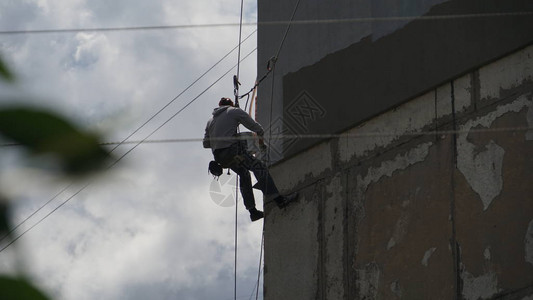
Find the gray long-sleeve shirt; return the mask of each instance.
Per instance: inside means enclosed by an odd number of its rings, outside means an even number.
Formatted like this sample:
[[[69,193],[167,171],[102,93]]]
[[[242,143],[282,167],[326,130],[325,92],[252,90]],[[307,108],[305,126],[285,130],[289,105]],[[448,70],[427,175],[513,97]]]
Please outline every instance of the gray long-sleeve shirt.
[[[211,148],[212,150],[226,148],[232,145],[235,141],[238,126],[241,124],[248,129],[256,133],[261,136],[265,133],[261,125],[254,120],[244,111],[242,109],[230,106],[222,106],[214,109],[213,115],[207,124],[203,141],[203,148]]]

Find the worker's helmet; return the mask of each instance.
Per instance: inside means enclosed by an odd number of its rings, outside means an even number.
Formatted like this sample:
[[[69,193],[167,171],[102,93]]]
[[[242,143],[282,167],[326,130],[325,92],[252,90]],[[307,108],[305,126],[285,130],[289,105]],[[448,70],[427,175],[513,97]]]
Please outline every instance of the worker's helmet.
[[[233,101],[229,98],[227,98],[223,97],[219,102],[219,106],[225,106],[227,105],[234,106],[234,105]]]

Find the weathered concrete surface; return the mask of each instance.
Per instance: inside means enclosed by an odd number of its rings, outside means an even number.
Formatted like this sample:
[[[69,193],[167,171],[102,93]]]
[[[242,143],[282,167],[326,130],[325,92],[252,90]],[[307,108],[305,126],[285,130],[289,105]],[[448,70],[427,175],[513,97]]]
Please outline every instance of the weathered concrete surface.
[[[313,182],[323,177],[327,174],[332,172],[333,168],[333,156],[330,143],[326,142],[315,147],[302,152],[301,155],[290,158],[282,164],[277,165],[271,168],[270,171],[275,179],[276,184],[281,191],[286,191],[305,184],[310,181]]]
[[[264,299],[315,299],[318,292],[317,282],[319,282],[318,274],[319,248],[318,234],[319,230],[319,200],[323,192],[320,186],[315,190],[309,189],[301,192],[301,198],[297,205],[292,205],[284,210],[271,207],[266,207],[269,221],[265,223],[265,230],[264,237],[266,242],[264,247],[265,255],[264,282],[268,282],[264,287]]]
[[[525,243],[525,261],[533,265],[533,218],[529,223],[527,230],[526,235],[524,239]]]
[[[453,298],[453,265],[449,245],[452,229],[449,218],[451,193],[442,193],[442,190],[451,188],[451,166],[453,155],[453,139],[449,137],[438,141],[416,140],[397,149],[392,153],[387,153],[379,159],[385,162],[379,165],[367,167],[366,163],[356,168],[358,173],[365,174],[354,179],[348,184],[354,186],[350,198],[364,208],[355,213],[355,218],[359,220],[354,229],[358,238],[355,248],[355,267],[358,286],[371,284],[364,270],[370,265],[376,266],[379,271],[378,281],[373,283],[374,290],[359,289],[355,291],[358,299],[448,299]]]
[[[330,139],[274,166],[272,170],[275,178],[285,192],[299,190],[302,199],[281,211],[271,203],[266,204],[265,235],[265,299],[531,299],[533,295],[533,184],[533,112],[533,45],[509,56],[456,78],[398,107],[347,131],[339,138]]]
[[[345,213],[346,183],[343,179],[343,175],[339,173],[334,176],[326,187],[325,201],[322,208],[323,214],[323,224],[322,228],[324,241],[323,258],[324,270],[323,287],[325,299],[343,299],[346,285],[344,272],[345,268],[345,244],[344,227]]]
[[[524,49],[514,54],[480,68],[479,71],[480,92],[479,96],[481,100],[485,102],[496,99],[500,99],[511,95],[510,90],[515,89],[519,86],[532,81],[533,67],[533,47],[527,47]]]
[[[438,88],[401,105],[397,108],[388,112],[385,117],[372,119],[360,125],[341,134],[338,152],[339,158],[342,163],[348,163],[355,159],[360,159],[372,154],[381,149],[402,143],[422,133],[436,130],[439,125],[450,121],[452,116],[451,84],[446,84]],[[457,114],[464,113],[471,105],[471,75],[467,74],[454,81],[454,89],[456,97],[455,108]]]
[[[460,167],[456,173],[456,201],[457,241],[461,248],[461,277],[463,281],[462,295],[466,299],[488,298],[502,292],[528,287],[533,283],[533,266],[526,263],[525,254],[528,225],[533,216],[533,187],[531,183],[533,176],[533,151],[533,143],[525,138],[525,130],[519,131],[493,131],[482,133],[470,133],[458,139],[469,140],[469,149],[478,149],[469,152],[470,164],[474,164],[477,169],[471,174],[464,172]],[[527,123],[526,115],[532,103],[531,96],[522,96],[503,105],[499,105],[465,123],[468,128],[472,122],[479,128],[495,129],[525,127]],[[490,152],[477,162],[477,157]],[[491,148],[499,152],[493,155]]]
[[[511,16],[466,18],[456,18],[433,20],[422,19],[412,21],[396,31],[374,41],[370,35],[344,49],[329,54],[315,63],[285,75],[283,81],[283,118],[297,129],[297,122],[291,122],[291,107],[303,90],[320,105],[327,113],[324,118],[307,124],[301,132],[322,133],[340,132],[397,106],[418,95],[433,89],[445,82],[528,45],[533,38],[533,19],[530,14],[523,16],[516,14]],[[450,0],[434,6],[425,16],[483,14],[509,12],[521,12],[533,9],[533,5],[522,0]],[[283,152],[289,156],[313,145],[316,141],[301,139]],[[301,56],[308,56],[304,51]]]
[[[483,204],[483,209],[486,210],[494,199],[500,194],[503,187],[502,167],[505,150],[492,139],[487,142],[483,145],[476,145],[468,140],[469,132],[474,128],[491,128],[491,124],[504,115],[522,110],[527,109],[531,106],[531,99],[532,93],[528,95],[523,95],[513,102],[499,106],[494,110],[480,117],[472,119],[463,124],[459,128],[460,132],[457,136],[457,166],[472,188],[480,197]],[[528,126],[522,122],[522,124],[510,124],[510,126],[502,128],[523,127]]]

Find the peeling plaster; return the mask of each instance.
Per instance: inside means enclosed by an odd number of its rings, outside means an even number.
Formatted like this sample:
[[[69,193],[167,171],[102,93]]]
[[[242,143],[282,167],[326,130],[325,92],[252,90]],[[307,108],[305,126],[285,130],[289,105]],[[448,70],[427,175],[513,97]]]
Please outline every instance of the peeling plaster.
[[[393,234],[389,241],[387,245],[387,250],[389,250],[402,240],[405,235],[407,232],[407,226],[409,222],[409,218],[410,219],[408,215],[402,215],[397,222],[395,226]]]
[[[487,210],[492,202],[500,193],[503,186],[502,172],[503,158],[505,150],[492,140],[485,146],[485,150],[476,154],[475,145],[467,140],[468,134],[473,127],[480,126],[489,128],[494,121],[505,114],[511,112],[518,112],[525,107],[532,107],[531,102],[527,98],[530,94],[520,97],[512,103],[496,107],[496,110],[482,117],[469,121],[460,127],[459,133],[457,137],[457,162],[458,168],[465,177],[472,188],[480,197],[483,204],[483,210]]]
[[[326,187],[327,196],[324,202],[324,220],[325,252],[326,262],[324,266],[327,285],[326,294],[326,299],[342,299],[344,291],[344,265],[343,256],[344,252],[343,217],[343,201],[344,191],[342,179],[338,173]]]
[[[485,299],[489,298],[500,291],[497,288],[498,283],[497,274],[491,271],[482,275],[475,277],[467,271],[462,271],[461,277],[463,281],[463,285],[462,294],[465,300],[470,300]]]
[[[527,114],[527,118],[528,128],[533,128],[533,105],[530,105]],[[533,140],[533,130],[528,130],[526,133],[526,140],[530,141]]]
[[[473,144],[468,145],[471,156],[468,157],[469,160],[467,168],[463,165],[460,169],[468,180],[471,186],[479,195],[483,204],[483,210],[487,210],[494,199],[496,197],[500,194],[503,186],[502,170],[503,164],[503,158],[505,153],[504,149],[491,140],[485,147],[486,150],[474,155],[473,150]]]
[[[356,271],[357,275],[356,286],[361,299],[376,299],[379,283],[380,274],[381,272],[377,263],[373,262],[366,265],[364,269],[357,269]]]
[[[305,151],[304,151],[282,163],[271,168],[270,170],[280,191],[289,191],[295,189],[293,188],[305,181],[306,178],[318,178],[323,173],[329,170],[332,170],[332,153],[330,148],[331,146],[329,142],[321,143]]]
[[[392,282],[390,288],[393,293],[399,298],[403,297],[402,296],[402,289],[397,279],[396,281]]]
[[[379,167],[372,167],[368,169],[366,176],[362,177],[361,174],[357,174],[356,187],[356,197],[362,200],[365,192],[370,184],[378,181],[385,176],[390,177],[396,171],[405,169],[412,165],[425,160],[429,153],[429,150],[433,143],[429,142],[410,149],[407,153],[399,154],[391,160],[383,161]],[[376,299],[379,284],[380,270],[377,263],[373,262],[366,265],[364,268],[356,270],[357,277],[356,286],[361,299]],[[396,244],[402,235],[402,230],[398,229],[395,238],[391,243]],[[399,219],[397,228],[406,228],[402,224],[406,224],[407,220]],[[364,213],[359,214],[360,219]],[[355,201],[356,203],[361,202]]]
[[[533,265],[533,221],[532,219],[529,223],[525,238],[525,261],[528,262]]]
[[[427,267],[429,259],[436,250],[437,248],[435,247],[433,247],[426,251],[421,262],[423,266]]]
[[[367,173],[364,179],[359,173],[357,176],[357,191],[358,197],[362,197],[367,188],[370,184],[379,181],[383,176],[391,177],[394,172],[396,171],[405,169],[414,164],[425,160],[425,159],[429,153],[429,148],[434,143],[427,143],[421,144],[414,148],[411,148],[408,153],[398,155],[392,160],[382,162],[380,166],[376,168],[369,168]]]
[[[343,162],[347,162],[355,157],[359,158],[367,155],[379,148],[387,147],[405,135],[412,135],[423,132],[424,128],[435,122],[435,118],[441,118],[452,115],[451,85],[447,84],[440,87],[386,112],[381,115],[343,133],[339,141],[339,159]],[[471,104],[471,81],[470,74],[455,79],[455,105],[456,113],[465,111]],[[359,138],[353,138],[355,134]]]
[[[533,45],[520,51],[483,67],[479,70],[480,80],[480,99],[500,98],[500,92],[505,89],[511,89],[520,85],[525,81],[533,79],[533,58]]]
[[[484,252],[484,256],[485,260],[490,261],[491,257],[491,255],[490,246],[486,248],[485,248]]]
[[[406,103],[395,109],[385,113],[379,117],[371,119],[362,125],[347,131],[343,134],[339,141],[339,159],[343,162],[347,162],[354,157],[362,157],[381,147],[386,147],[406,134],[420,132],[424,127],[433,122],[435,117],[434,112],[434,92],[430,92],[426,94]],[[355,134],[359,138],[352,138]]]

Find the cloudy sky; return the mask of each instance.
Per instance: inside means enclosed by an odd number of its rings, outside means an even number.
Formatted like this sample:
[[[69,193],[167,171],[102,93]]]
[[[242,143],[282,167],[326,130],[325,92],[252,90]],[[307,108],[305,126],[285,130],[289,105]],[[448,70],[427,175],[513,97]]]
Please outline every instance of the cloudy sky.
[[[174,142],[170,143],[145,143],[136,148],[117,165],[20,238],[16,243],[0,253],[0,273],[26,274],[55,299],[233,299],[235,205],[219,205],[209,192],[217,187],[206,171],[211,155],[199,142]],[[0,84],[0,102],[21,102],[53,109],[67,116],[84,128],[101,132],[104,141],[119,142],[134,131],[238,44],[238,26],[118,31],[0,34],[0,55],[18,78],[13,85]],[[25,30],[190,25],[239,22],[240,1],[173,0],[20,0],[16,1],[2,0],[0,4],[0,31]],[[0,147],[0,189],[14,201],[13,224],[17,225],[49,200],[47,205],[20,227],[15,236],[25,231],[82,188],[88,182],[80,181],[69,186],[70,181],[36,169],[16,147]],[[151,136],[150,140],[202,138],[207,119],[221,96],[233,96],[232,78],[234,70]],[[250,299],[257,279],[261,240],[262,221],[251,223],[241,201],[239,205],[238,242],[237,299]],[[237,63],[237,51],[233,53],[132,137],[134,141],[141,141]],[[254,51],[241,65],[242,90],[249,90],[255,79],[256,56]],[[256,1],[245,0],[245,22],[256,22]],[[256,38],[254,33],[242,46],[242,58],[256,48]],[[115,153],[118,157],[136,144],[119,146]],[[222,184],[220,195],[232,194],[231,184]],[[252,33],[255,27],[243,27],[243,38]],[[56,194],[68,186],[67,190],[54,199]],[[258,196],[258,206],[262,207],[262,198]]]

